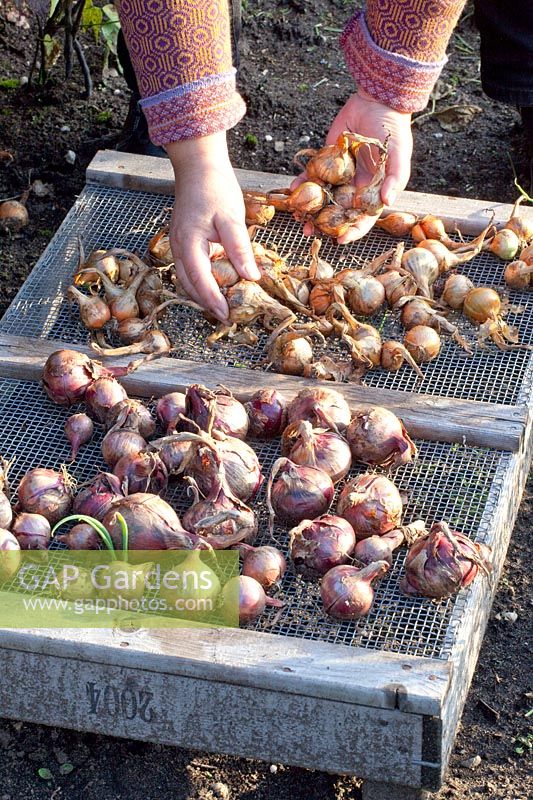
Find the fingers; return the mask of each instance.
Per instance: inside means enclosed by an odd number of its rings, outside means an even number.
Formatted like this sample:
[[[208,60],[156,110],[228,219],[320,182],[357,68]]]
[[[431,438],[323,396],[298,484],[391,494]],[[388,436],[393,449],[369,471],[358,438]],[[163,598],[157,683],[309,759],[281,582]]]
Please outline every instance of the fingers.
[[[409,130],[408,132],[392,141],[388,152],[386,170],[386,177],[381,190],[381,199],[387,205],[392,205],[395,201],[398,192],[402,191],[407,184],[410,176],[411,167],[412,145],[412,138]]]
[[[225,219],[217,224],[217,229],[221,243],[229,259],[241,277],[247,280],[256,281],[260,279],[261,275],[256,263],[248,233],[244,225],[239,224],[230,220]]]
[[[227,321],[229,312],[228,306],[211,272],[211,263],[207,250],[207,245],[195,239],[180,248],[181,261],[177,259],[176,266],[178,276],[188,294],[203,307],[207,309],[221,321]]]
[[[371,215],[363,214],[357,219],[346,233],[337,238],[337,243],[343,245],[359,240],[369,232],[375,224],[380,215]]]

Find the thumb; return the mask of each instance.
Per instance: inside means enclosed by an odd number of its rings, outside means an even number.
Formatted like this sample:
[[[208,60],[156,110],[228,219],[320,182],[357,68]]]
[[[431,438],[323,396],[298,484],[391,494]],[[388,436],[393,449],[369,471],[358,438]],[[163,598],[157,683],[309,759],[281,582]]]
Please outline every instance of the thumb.
[[[256,263],[248,233],[245,227],[237,224],[229,222],[218,226],[218,232],[220,237],[220,241],[229,259],[241,277],[247,280],[256,281],[260,279],[261,275]]]
[[[392,205],[395,201],[398,193],[404,189],[408,182],[411,170],[411,161],[412,147],[407,142],[398,146],[391,146],[388,154],[386,170],[386,176],[381,191],[381,199],[385,205]]]

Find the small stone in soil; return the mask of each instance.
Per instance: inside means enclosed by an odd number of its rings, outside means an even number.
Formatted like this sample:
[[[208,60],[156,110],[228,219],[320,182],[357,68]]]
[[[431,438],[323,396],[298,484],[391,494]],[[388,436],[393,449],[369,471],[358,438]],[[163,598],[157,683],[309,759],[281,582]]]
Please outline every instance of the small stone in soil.
[[[274,142],[274,148],[275,152],[283,152],[285,145],[283,141],[278,140]]]
[[[269,770],[270,768],[270,773],[275,774],[278,772],[278,768],[276,764],[271,764]]]
[[[514,623],[516,622],[518,618],[518,614],[516,612],[512,611],[506,611],[501,614],[501,618],[505,621],[510,623]]]
[[[68,125],[64,125],[60,127],[60,132],[65,133],[70,132],[70,128]]]
[[[229,787],[224,783],[220,782],[216,782],[211,784],[210,788],[217,800],[227,800],[230,795]]]
[[[476,755],[470,758],[460,761],[460,766],[470,769],[475,769],[480,765],[482,760],[480,755],[476,754]]]
[[[73,150],[68,150],[64,157],[66,162],[71,165],[75,164],[76,158],[76,154]]]
[[[273,140],[273,136],[269,134],[266,134],[265,137],[264,136],[266,142],[272,142]]]

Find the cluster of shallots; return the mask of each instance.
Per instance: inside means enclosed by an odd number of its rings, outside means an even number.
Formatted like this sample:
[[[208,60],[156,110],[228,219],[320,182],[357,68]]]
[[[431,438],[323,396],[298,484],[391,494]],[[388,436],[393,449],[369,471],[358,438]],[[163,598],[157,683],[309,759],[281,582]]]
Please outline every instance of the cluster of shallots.
[[[383,142],[347,131],[344,131],[334,144],[326,145],[319,149],[301,149],[295,156],[294,161],[305,173],[305,180],[294,189],[278,189],[265,193],[258,191],[244,192],[247,224],[266,225],[277,211],[289,212],[299,221],[306,223],[313,231],[333,237],[341,237],[363,216],[373,217],[380,214],[383,209],[381,198],[381,189],[384,181],[387,157],[387,141]],[[355,188],[354,180],[357,168],[357,155],[363,148],[376,163],[376,173],[368,185]]]
[[[72,284],[67,290],[68,301],[77,303],[81,320],[91,335],[91,347],[102,356],[119,356],[133,354],[144,354],[143,358],[135,363],[139,364],[170,352],[172,345],[167,335],[159,329],[158,320],[165,310],[179,299],[181,304],[196,305],[174,290],[180,288],[170,284],[170,269],[173,263],[167,231],[163,229],[153,237],[148,246],[146,260],[141,260],[136,254],[121,248],[94,251],[85,259],[81,242],[79,263]],[[122,346],[111,347],[104,336],[106,331],[114,335],[122,342]]]

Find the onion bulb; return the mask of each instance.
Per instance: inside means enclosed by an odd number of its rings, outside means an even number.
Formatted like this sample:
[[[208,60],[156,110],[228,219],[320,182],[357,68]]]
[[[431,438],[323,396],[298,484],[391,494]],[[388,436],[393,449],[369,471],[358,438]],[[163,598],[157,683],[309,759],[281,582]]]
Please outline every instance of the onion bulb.
[[[492,238],[488,240],[483,249],[487,250],[503,260],[513,260],[515,257],[520,247],[520,240],[516,233],[512,230],[507,228],[503,228],[495,234]]]
[[[80,447],[91,440],[94,430],[94,426],[92,421],[85,413],[80,413],[70,416],[66,421],[64,427],[65,434],[72,447],[70,462],[73,462],[76,458]]]
[[[441,346],[441,342],[439,334],[431,327],[424,325],[417,325],[409,330],[405,335],[404,342],[406,348],[416,363],[426,363],[436,358],[439,354]]]
[[[337,514],[345,518],[352,526],[355,532],[357,540],[374,535],[381,535],[400,526],[403,509],[403,503],[399,492],[394,483],[383,475],[366,473],[351,480],[345,485],[340,494],[337,506]]]
[[[340,481],[349,471],[351,464],[351,457],[350,448],[346,440],[338,433],[321,428],[314,429],[308,420],[290,424],[285,430],[282,439],[282,453],[295,463],[301,466],[311,466],[322,470],[328,474],[334,483]]]
[[[283,576],[286,570],[286,560],[282,552],[276,548],[271,546],[264,546],[254,547],[240,543],[237,547],[241,553],[242,561],[242,574],[253,578],[258,581],[265,590],[271,589],[279,583]]]
[[[252,438],[267,439],[274,438],[280,435],[286,425],[287,411],[287,399],[275,389],[265,388],[256,391],[244,405],[249,419],[249,429],[248,433]]]
[[[349,444],[354,460],[372,466],[379,466],[391,469],[395,469],[412,461],[417,455],[417,448],[409,436],[401,420],[392,412],[385,408],[378,406],[356,413],[346,431],[346,438]]]
[[[465,298],[470,291],[474,286],[471,280],[463,274],[452,274],[447,278],[440,300],[454,310],[458,310],[462,309]]]
[[[314,387],[301,389],[289,404],[287,410],[287,419],[288,423],[306,420],[312,423],[313,427],[324,427],[341,431],[345,429],[350,422],[351,414],[349,406],[341,393],[333,389],[321,387]]]
[[[348,563],[354,550],[356,540],[354,531],[349,522],[341,517],[330,514],[325,514],[314,520],[305,519],[289,532],[289,552],[297,572],[307,579],[314,579],[322,576],[335,566]]]
[[[47,550],[51,540],[51,528],[50,523],[42,514],[36,513],[27,513],[23,512],[18,515],[12,525],[12,532],[17,539],[22,550]]]
[[[369,613],[374,599],[374,591],[372,587],[372,581],[382,578],[390,568],[386,561],[378,561],[362,568],[345,565],[335,567],[325,574],[321,582],[320,593],[325,610],[328,615],[341,620],[355,620]]]
[[[404,238],[409,235],[413,227],[417,221],[416,215],[408,212],[392,212],[381,218],[374,224],[379,228],[394,236]]]
[[[34,468],[26,473],[21,480],[17,489],[17,493],[21,509],[29,513],[43,515],[52,525],[68,513],[72,503],[72,491],[73,481],[64,468],[61,472],[45,468]]]
[[[17,573],[21,562],[20,550],[20,546],[15,536],[7,530],[0,528],[0,581],[8,581]]]
[[[0,231],[7,233],[17,233],[29,223],[29,216],[26,208],[24,204],[15,200],[7,200],[0,203]]]
[[[350,183],[355,175],[355,162],[350,152],[349,142],[346,136],[340,135],[334,144],[326,145],[318,150],[308,148],[297,152],[294,158],[296,164],[304,169],[309,180],[335,186]],[[309,159],[305,165],[298,159],[302,156],[309,156]]]
[[[451,530],[445,522],[438,522],[433,524],[428,534],[414,543],[408,553],[405,564],[405,574],[400,583],[400,588],[405,594],[436,599],[444,599],[470,584],[480,570],[487,576],[491,569],[489,562],[490,549],[484,545],[475,543],[462,534]]]
[[[282,602],[274,598],[269,598],[260,583],[252,577],[245,575],[241,575],[230,579],[225,585],[222,594],[222,600],[224,604],[235,599],[238,589],[239,625],[247,625],[255,621],[264,611],[267,605],[271,605],[279,608],[283,606]]]
[[[533,288],[533,263],[529,266],[525,261],[517,260],[508,264],[505,269],[504,275],[504,279],[507,285],[512,288],[518,290],[525,290]]]
[[[334,494],[334,486],[330,476],[322,470],[312,467],[301,467],[288,459],[281,457],[274,463],[267,487],[267,505],[270,515],[270,528],[273,528],[274,516],[289,524],[296,525],[304,519],[312,519],[326,512],[331,504]]]
[[[482,323],[499,316],[501,312],[501,300],[497,292],[493,289],[489,287],[475,287],[466,295],[463,305],[463,310],[466,316],[471,320],[475,322]]]
[[[74,286],[70,286],[67,290],[67,298],[77,303],[79,308],[80,317],[85,327],[89,330],[100,330],[108,323],[111,318],[111,312],[106,301],[97,295],[86,295],[81,292]]]

